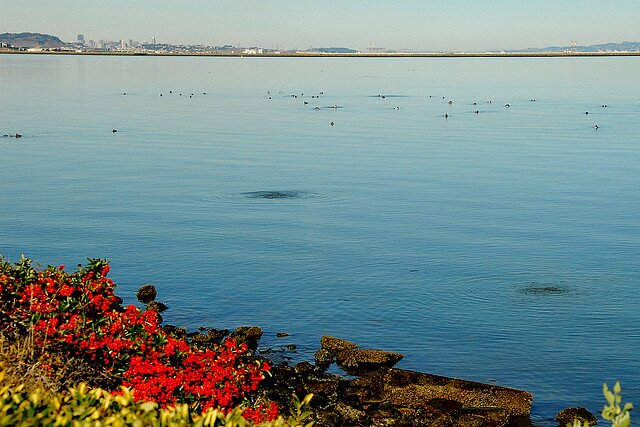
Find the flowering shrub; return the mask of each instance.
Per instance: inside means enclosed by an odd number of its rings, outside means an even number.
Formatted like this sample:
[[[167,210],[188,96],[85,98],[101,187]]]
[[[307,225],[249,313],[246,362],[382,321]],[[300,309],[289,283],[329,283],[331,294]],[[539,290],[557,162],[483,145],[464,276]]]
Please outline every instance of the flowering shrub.
[[[161,329],[159,315],[153,311],[143,311],[132,305],[123,308],[122,300],[115,295],[115,283],[108,277],[109,267],[107,260],[90,259],[86,268],[79,265],[78,272],[67,274],[64,266],[52,267],[39,271],[34,268],[31,261],[23,257],[14,267],[0,258],[0,330],[15,333],[32,331],[36,345],[60,349],[71,356],[81,358],[121,380],[121,385],[130,387],[136,399],[157,402],[162,408],[184,403],[197,410],[216,408],[229,410],[245,402],[271,368],[266,362],[249,358],[247,346],[228,339],[216,348],[197,349],[183,338],[171,334]],[[256,422],[276,418],[278,413],[276,405],[271,402],[246,410],[246,417]]]
[[[185,404],[164,408],[153,402],[143,402],[134,397],[130,389],[122,387],[119,394],[115,395],[99,388],[89,388],[84,383],[51,397],[40,388],[27,389],[24,384],[8,384],[0,363],[0,427],[9,426],[72,426],[76,427],[143,426],[174,427],[178,426],[209,427],[287,427],[312,427],[313,422],[304,422],[310,415],[304,410],[312,396],[308,396],[301,402],[294,396],[291,416],[286,418],[281,415],[269,422],[248,423],[246,413],[249,409],[236,408],[225,412],[212,408],[202,411],[197,411]]]

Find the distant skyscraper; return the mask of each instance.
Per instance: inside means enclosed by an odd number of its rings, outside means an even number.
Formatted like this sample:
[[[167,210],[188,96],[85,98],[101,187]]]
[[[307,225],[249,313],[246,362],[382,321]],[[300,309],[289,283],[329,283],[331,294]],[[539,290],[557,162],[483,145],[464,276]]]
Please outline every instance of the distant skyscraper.
[[[77,36],[77,40],[78,44],[85,45],[85,38],[83,34],[78,34]]]
[[[120,40],[120,49],[124,49],[126,48],[126,44],[125,40]]]
[[[156,43],[156,39],[154,36],[152,39],[152,44],[155,45]]]

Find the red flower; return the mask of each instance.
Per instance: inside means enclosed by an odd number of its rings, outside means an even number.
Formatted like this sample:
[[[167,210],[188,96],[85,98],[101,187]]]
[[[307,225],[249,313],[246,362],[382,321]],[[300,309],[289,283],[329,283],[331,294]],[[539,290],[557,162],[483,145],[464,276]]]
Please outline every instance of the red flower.
[[[110,270],[110,266],[108,265],[107,265],[103,267],[100,274],[101,274],[102,277],[106,276]]]

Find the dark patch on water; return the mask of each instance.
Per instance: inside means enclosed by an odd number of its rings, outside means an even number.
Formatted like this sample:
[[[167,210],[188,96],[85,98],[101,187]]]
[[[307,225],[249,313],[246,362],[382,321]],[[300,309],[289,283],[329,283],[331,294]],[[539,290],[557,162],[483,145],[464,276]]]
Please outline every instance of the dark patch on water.
[[[304,200],[320,200],[327,201],[334,200],[335,196],[331,194],[298,190],[267,190],[263,191],[255,191],[235,193],[230,193],[219,195],[218,199],[230,201],[242,199],[249,200],[254,200],[258,201],[263,200],[283,201]]]
[[[242,197],[250,199],[280,200],[298,199],[307,198],[312,198],[317,196],[313,193],[301,191],[256,191],[254,192],[249,192],[241,193]]]
[[[547,295],[564,295],[570,293],[571,289],[567,286],[555,284],[545,284],[531,283],[531,284],[521,287],[519,291],[522,293],[529,295],[538,295],[542,296]]]
[[[265,199],[269,200],[278,199],[297,199],[301,197],[300,192],[294,191],[258,191],[252,192],[242,193],[243,196],[250,199]]]

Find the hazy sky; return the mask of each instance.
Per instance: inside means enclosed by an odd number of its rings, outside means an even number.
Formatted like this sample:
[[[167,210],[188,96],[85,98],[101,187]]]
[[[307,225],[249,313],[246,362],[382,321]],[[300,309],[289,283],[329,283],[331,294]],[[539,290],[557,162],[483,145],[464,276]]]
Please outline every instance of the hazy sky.
[[[0,0],[0,32],[42,32],[58,36],[64,41],[76,40],[76,34],[83,33],[86,39],[120,39],[151,40],[153,36],[160,42],[218,45],[231,44],[235,45],[305,49],[311,47],[345,46],[363,50],[373,43],[376,47],[425,51],[444,50],[469,51],[569,45],[572,39],[584,44],[640,40],[640,0],[597,1],[593,0],[359,0],[127,0]]]

